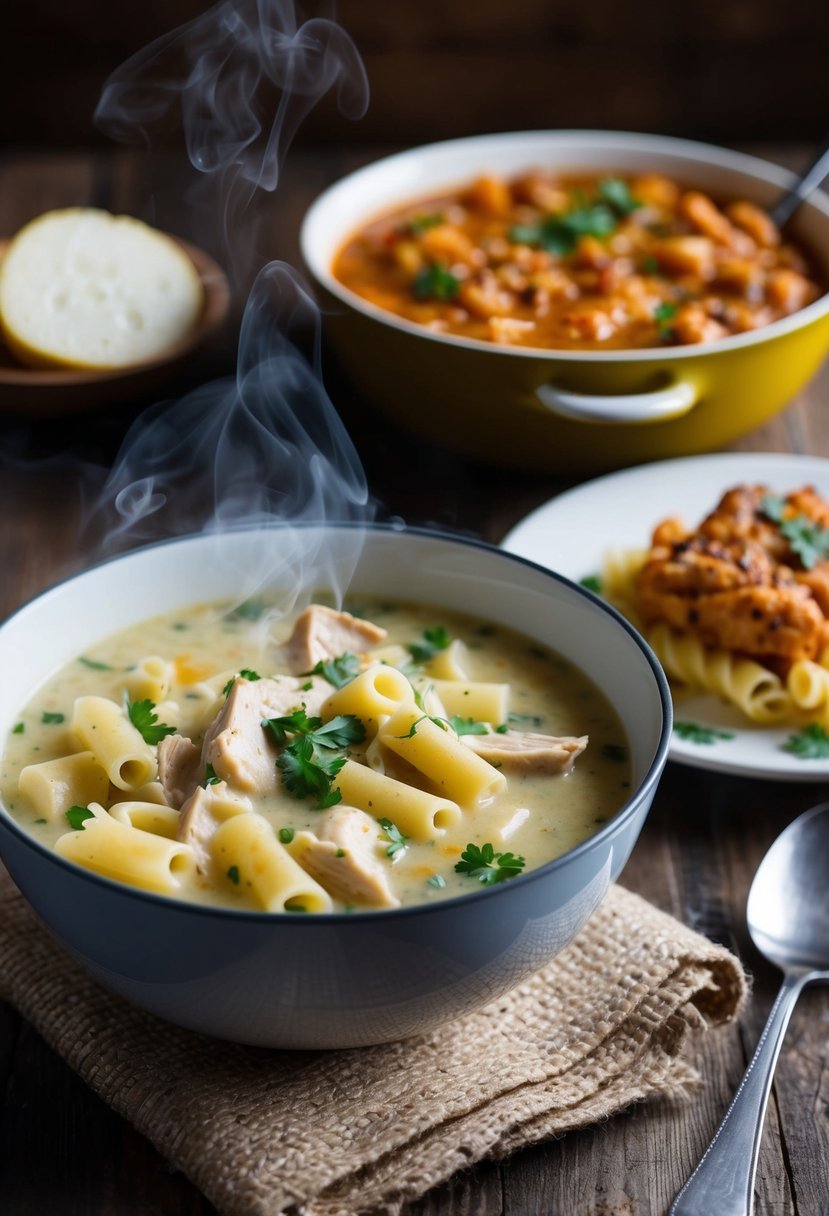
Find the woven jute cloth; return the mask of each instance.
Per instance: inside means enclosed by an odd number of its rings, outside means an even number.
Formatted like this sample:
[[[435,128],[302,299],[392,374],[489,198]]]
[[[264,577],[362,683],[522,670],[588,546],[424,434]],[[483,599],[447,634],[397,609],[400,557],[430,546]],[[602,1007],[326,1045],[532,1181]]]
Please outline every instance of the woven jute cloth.
[[[494,1004],[426,1036],[371,1048],[326,1053],[266,1051],[215,1041],[168,1025],[99,988],[47,935],[5,875],[0,880],[0,995],[16,1007],[101,1097],[143,1133],[227,1216],[352,1216],[364,1213],[397,1213],[403,1203],[484,1157],[496,1157],[603,1118],[651,1095],[684,1097],[700,1082],[680,1052],[689,1032],[706,1030],[733,1018],[746,992],[743,972],[733,956],[620,887],[614,887],[577,939],[541,972]]]

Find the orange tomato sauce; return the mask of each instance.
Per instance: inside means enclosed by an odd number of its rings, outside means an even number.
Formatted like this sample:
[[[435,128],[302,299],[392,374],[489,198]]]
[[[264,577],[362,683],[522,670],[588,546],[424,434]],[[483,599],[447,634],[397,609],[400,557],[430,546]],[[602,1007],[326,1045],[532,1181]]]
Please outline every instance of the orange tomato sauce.
[[[342,284],[369,302],[435,332],[516,347],[582,350],[652,348],[708,342],[761,327],[804,308],[825,290],[807,254],[787,241],[765,211],[745,199],[722,203],[660,175],[563,177],[536,170],[511,180],[489,175],[453,194],[417,201],[369,223],[349,239],[334,259],[333,274]]]

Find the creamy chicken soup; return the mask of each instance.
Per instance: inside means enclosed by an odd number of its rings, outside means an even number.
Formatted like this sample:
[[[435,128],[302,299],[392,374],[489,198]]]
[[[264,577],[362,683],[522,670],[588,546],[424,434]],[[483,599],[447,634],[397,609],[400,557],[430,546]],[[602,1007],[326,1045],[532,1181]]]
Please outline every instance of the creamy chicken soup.
[[[31,835],[81,867],[146,890],[202,903],[261,911],[303,913],[381,909],[445,899],[506,881],[563,853],[599,829],[626,802],[632,784],[627,741],[620,721],[599,689],[562,657],[501,626],[429,607],[373,602],[352,605],[348,613],[313,604],[289,622],[261,602],[240,605],[203,604],[115,634],[59,671],[24,708],[5,745],[0,784],[5,807]]]

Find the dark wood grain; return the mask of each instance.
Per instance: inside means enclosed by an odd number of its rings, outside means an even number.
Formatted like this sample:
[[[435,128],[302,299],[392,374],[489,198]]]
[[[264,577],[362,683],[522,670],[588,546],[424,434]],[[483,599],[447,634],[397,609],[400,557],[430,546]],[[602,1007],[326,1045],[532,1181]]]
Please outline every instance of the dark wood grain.
[[[776,991],[779,975],[752,949],[743,912],[750,879],[770,842],[797,813],[826,795],[826,787],[753,781],[669,765],[646,825],[623,876],[624,883],[705,934],[737,950],[754,976],[754,994],[739,1024],[704,1039],[693,1050],[704,1086],[684,1103],[645,1103],[599,1126],[520,1153],[502,1163],[483,1163],[406,1207],[406,1216],[661,1216],[702,1153],[742,1075]],[[13,1010],[0,1006],[0,1211],[15,1216],[205,1216],[214,1210],[181,1175],[173,1173],[148,1143],[90,1093]],[[0,583],[0,614],[84,563],[91,541],[82,530],[83,509],[95,494],[128,426],[141,407],[140,403],[32,425],[24,417],[0,416],[0,548],[5,576]],[[518,519],[568,485],[565,479],[493,470],[461,461],[433,445],[412,440],[367,409],[326,361],[326,384],[352,435],[381,512],[498,541]],[[828,993],[814,988],[802,997],[784,1045],[762,1148],[757,1190],[758,1216],[826,1216],[829,1191],[829,1069],[827,1065]],[[8,157],[0,172],[0,236],[49,206],[88,201],[145,215],[222,253],[221,223],[204,209],[194,218],[178,187],[180,166],[156,157],[150,174],[140,155],[95,153]],[[291,157],[277,199],[268,200],[257,215],[238,283],[238,300],[257,260],[277,256],[296,261],[296,224],[309,201],[330,179],[377,153],[375,148],[357,148]],[[795,404],[733,447],[749,451],[790,451],[829,457],[829,373],[825,369]],[[232,339],[192,372],[192,380],[233,366]],[[799,163],[805,149],[770,150],[789,163]]]

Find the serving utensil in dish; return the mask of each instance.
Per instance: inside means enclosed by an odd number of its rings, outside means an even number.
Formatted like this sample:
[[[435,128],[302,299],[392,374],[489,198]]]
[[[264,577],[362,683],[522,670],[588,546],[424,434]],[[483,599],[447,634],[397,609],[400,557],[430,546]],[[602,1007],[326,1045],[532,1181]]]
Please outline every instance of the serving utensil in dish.
[[[7,664],[0,694],[0,733],[11,730],[22,705],[56,668],[112,632],[160,613],[227,596],[247,570],[274,569],[270,589],[296,593],[296,554],[306,561],[325,544],[330,556],[330,585],[348,583],[355,541],[363,544],[348,593],[414,601],[486,617],[555,649],[601,687],[626,729],[633,774],[627,802],[593,835],[561,857],[501,884],[445,901],[378,912],[287,916],[187,904],[121,885],[65,861],[26,833],[6,811],[0,808],[0,853],[17,883],[46,926],[100,981],[144,1009],[204,1033],[259,1045],[308,1048],[356,1046],[405,1037],[464,1014],[490,1001],[535,971],[573,938],[617,876],[635,843],[666,760],[671,712],[666,679],[647,646],[619,615],[567,580],[487,545],[423,531],[373,526],[362,534],[348,526],[309,525],[192,536],[131,552],[61,584],[21,609],[0,628]]]
[[[746,912],[749,932],[758,950],[784,972],[783,983],[749,1066],[729,1108],[702,1160],[670,1208],[670,1216],[749,1216],[753,1210],[753,1189],[763,1125],[775,1067],[794,1006],[805,985],[829,979],[829,803],[823,803],[802,814],[778,837],[762,861],[750,888]]]
[[[756,330],[699,345],[616,351],[559,351],[509,347],[433,332],[375,306],[341,285],[332,274],[332,261],[347,238],[369,220],[400,205],[463,185],[484,172],[512,175],[539,167],[575,174],[658,172],[721,197],[743,197],[767,207],[795,180],[792,174],[764,161],[710,145],[656,136],[590,131],[542,131],[471,137],[413,149],[360,169],[326,190],[309,209],[300,232],[303,256],[323,296],[327,333],[347,374],[372,402],[410,430],[472,457],[529,469],[574,473],[602,470],[670,456],[703,452],[725,444],[778,412],[816,372],[829,348],[829,294],[788,317]],[[791,225],[798,239],[817,254],[829,247],[829,199],[818,192],[801,205]]]
[[[794,184],[770,210],[769,214],[778,227],[782,228],[791,218],[798,208],[822,183],[829,172],[829,143],[827,143],[811,166],[798,178]]]
[[[14,360],[0,338],[0,412],[17,413],[38,417],[85,411],[96,407],[133,399],[160,386],[215,337],[227,317],[230,301],[230,287],[225,273],[214,259],[202,249],[178,238],[174,238],[190,258],[197,271],[204,293],[202,312],[195,327],[177,342],[152,360],[123,367],[100,370],[61,368],[37,369],[23,366]],[[0,258],[7,243],[0,241]]]

